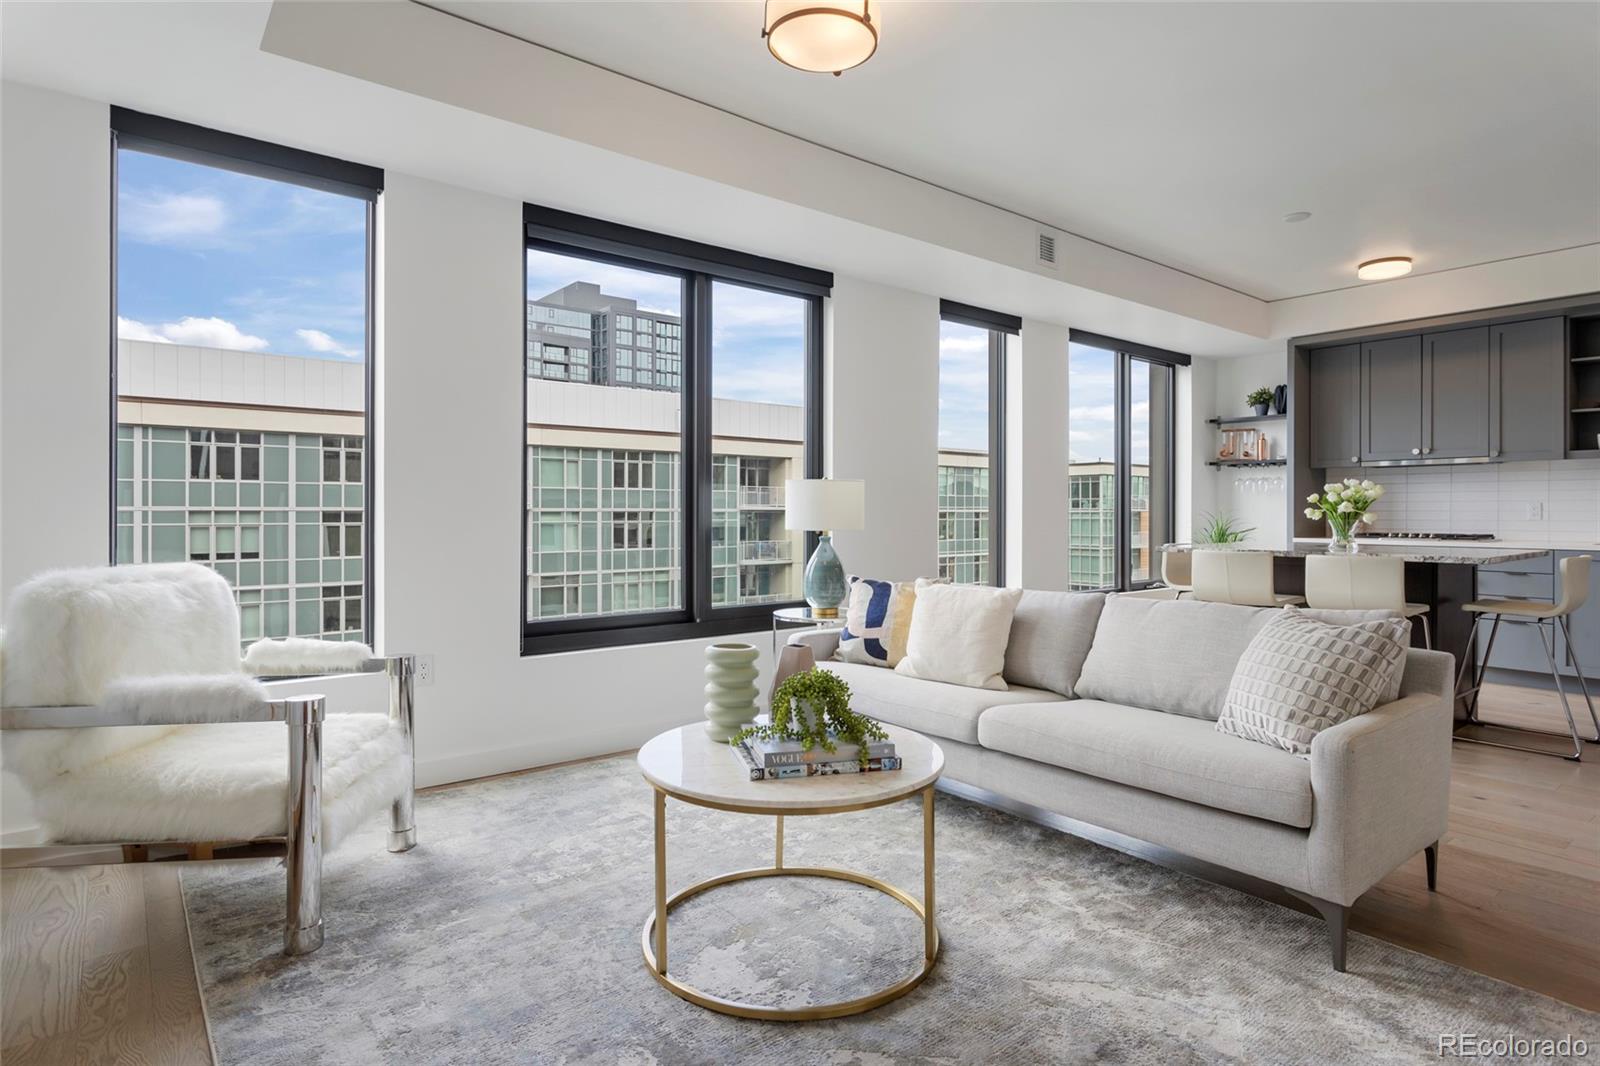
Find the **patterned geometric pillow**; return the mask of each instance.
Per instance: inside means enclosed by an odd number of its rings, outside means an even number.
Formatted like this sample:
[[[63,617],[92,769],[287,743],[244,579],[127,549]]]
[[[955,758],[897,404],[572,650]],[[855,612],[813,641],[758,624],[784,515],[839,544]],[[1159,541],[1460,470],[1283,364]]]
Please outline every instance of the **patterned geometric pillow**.
[[[1338,625],[1321,622],[1286,610],[1257,632],[1238,661],[1216,729],[1220,732],[1283,749],[1299,756],[1309,756],[1316,733],[1367,712],[1385,700],[1395,672],[1402,668],[1410,637],[1410,622],[1397,618]]]
[[[835,656],[836,660],[892,668],[897,665],[904,654],[916,596],[915,583],[883,581],[851,576],[843,630]]]

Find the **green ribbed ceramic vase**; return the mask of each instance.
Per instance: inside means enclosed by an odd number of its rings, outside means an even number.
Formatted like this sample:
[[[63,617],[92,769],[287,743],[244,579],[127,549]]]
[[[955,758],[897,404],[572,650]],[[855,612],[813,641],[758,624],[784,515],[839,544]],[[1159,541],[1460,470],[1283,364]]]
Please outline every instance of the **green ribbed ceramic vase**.
[[[719,741],[729,740],[743,728],[753,722],[757,714],[758,678],[757,660],[759,652],[753,645],[742,643],[716,643],[706,647],[705,687],[706,701],[704,709],[708,721],[706,727],[708,735]]]

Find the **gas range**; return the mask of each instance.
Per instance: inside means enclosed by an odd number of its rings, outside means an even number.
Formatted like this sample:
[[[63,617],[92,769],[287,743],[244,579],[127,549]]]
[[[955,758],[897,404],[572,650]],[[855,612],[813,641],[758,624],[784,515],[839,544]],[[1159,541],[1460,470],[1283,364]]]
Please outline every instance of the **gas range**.
[[[1362,538],[1410,540],[1451,541],[1492,541],[1496,539],[1493,533],[1450,533],[1399,531],[1366,531],[1358,535]]]

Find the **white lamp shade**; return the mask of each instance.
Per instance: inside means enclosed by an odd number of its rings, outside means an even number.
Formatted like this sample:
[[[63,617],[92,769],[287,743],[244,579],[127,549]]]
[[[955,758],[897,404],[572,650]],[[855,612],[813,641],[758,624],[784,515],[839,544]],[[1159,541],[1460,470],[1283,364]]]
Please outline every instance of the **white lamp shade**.
[[[810,531],[858,530],[864,527],[864,481],[831,479],[787,479],[786,484],[786,524],[790,529]]]

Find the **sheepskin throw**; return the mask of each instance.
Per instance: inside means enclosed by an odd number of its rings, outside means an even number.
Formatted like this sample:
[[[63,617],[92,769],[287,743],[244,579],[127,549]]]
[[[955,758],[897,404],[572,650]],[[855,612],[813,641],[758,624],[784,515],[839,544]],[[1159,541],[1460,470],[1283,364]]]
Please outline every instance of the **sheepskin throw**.
[[[171,724],[249,721],[269,697],[262,683],[239,673],[234,674],[131,678],[111,682],[106,689],[100,705],[114,711],[130,711],[142,723]]]
[[[359,670],[365,662],[373,657],[372,649],[363,643],[330,641],[302,638],[266,639],[253,642],[247,650],[244,660],[245,671],[258,676],[279,676],[347,672]]]

